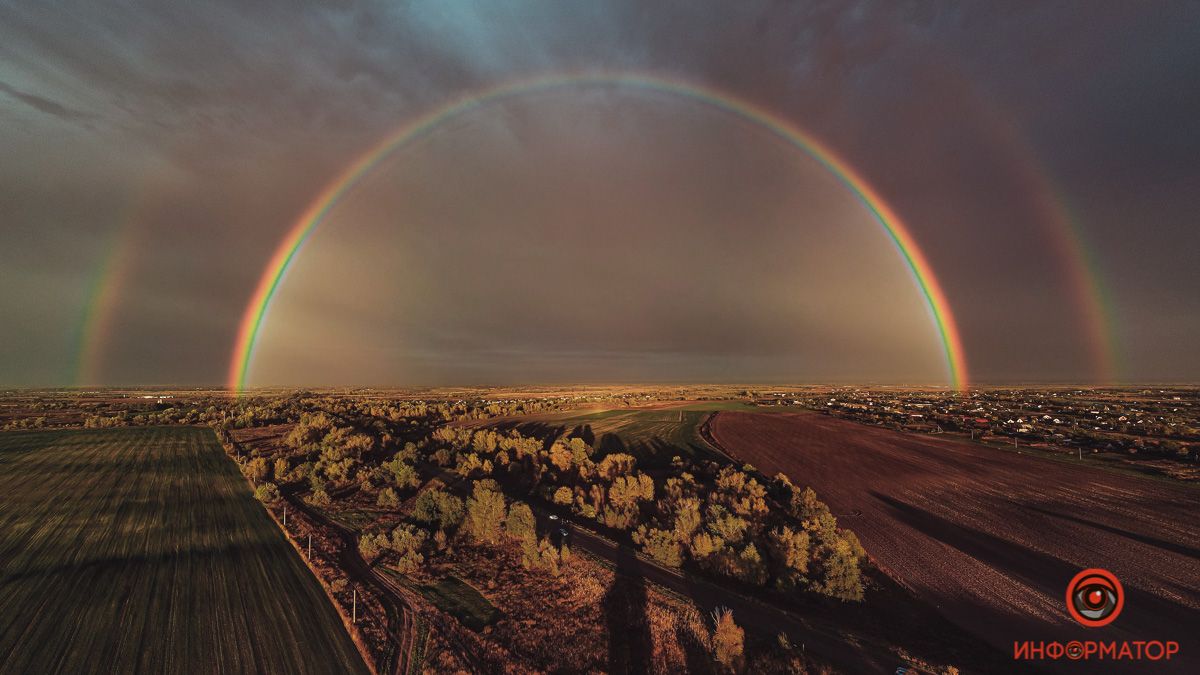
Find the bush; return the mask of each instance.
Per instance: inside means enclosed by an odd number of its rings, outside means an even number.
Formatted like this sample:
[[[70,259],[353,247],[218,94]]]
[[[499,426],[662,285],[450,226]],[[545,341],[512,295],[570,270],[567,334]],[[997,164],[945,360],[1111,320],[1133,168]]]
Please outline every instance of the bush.
[[[331,499],[326,491],[322,489],[313,492],[305,498],[306,503],[319,507],[328,507],[331,503]]]
[[[255,490],[255,497],[264,503],[268,504],[272,504],[280,500],[281,496],[277,487],[274,483],[266,482],[258,486]]]
[[[560,564],[562,557],[560,553],[548,539],[544,537],[539,544],[535,539],[525,541],[522,546],[523,555],[522,564],[528,569],[546,569],[554,576],[558,576],[560,572]]]
[[[569,487],[560,487],[554,492],[552,501],[556,504],[563,505],[572,505],[574,498],[573,492]]]
[[[377,500],[377,505],[386,508],[395,508],[399,506],[400,501],[396,491],[392,488],[389,487],[382,490],[379,494]]]
[[[246,476],[255,483],[261,482],[266,479],[270,467],[266,458],[259,457],[253,459],[246,464],[243,469]]]
[[[290,470],[290,466],[287,458],[277,458],[274,464],[274,477],[277,482],[281,482],[286,481]]]
[[[361,554],[368,562],[379,556],[381,552],[389,546],[389,541],[387,536],[383,534],[374,535],[370,534],[364,534],[360,536],[358,547]]]

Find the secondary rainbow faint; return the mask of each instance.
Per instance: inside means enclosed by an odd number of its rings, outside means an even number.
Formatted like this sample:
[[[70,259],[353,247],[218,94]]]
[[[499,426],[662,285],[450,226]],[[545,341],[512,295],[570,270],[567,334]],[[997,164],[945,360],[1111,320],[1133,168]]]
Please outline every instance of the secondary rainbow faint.
[[[590,72],[520,79],[464,94],[404,124],[362,154],[323,189],[299,217],[275,251],[265,269],[241,319],[228,372],[227,386],[237,394],[244,390],[260,332],[274,296],[299,251],[328,214],[356,184],[392,152],[435,129],[444,122],[496,102],[528,94],[567,87],[604,86],[646,90],[680,97],[721,109],[766,130],[807,154],[833,174],[873,215],[897,249],[921,293],[938,334],[950,384],[957,390],[965,390],[969,381],[961,337],[947,298],[931,267],[904,222],[862,176],[824,144],[783,117],[742,98],[705,86],[660,76],[637,73]]]
[[[78,347],[74,370],[74,386],[97,386],[104,380],[101,370],[104,353],[112,337],[119,296],[128,279],[134,256],[133,251],[136,238],[132,232],[133,226],[125,222],[108,239],[103,254],[90,282],[78,331]]]

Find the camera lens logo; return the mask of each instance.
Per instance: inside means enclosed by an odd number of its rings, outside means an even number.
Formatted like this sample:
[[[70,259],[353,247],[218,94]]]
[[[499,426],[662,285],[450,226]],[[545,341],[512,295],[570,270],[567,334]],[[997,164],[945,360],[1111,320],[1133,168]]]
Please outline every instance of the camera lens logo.
[[[1066,605],[1071,617],[1085,627],[1102,627],[1114,621],[1123,609],[1124,601],[1123,587],[1117,578],[1109,571],[1097,568],[1091,568],[1079,572],[1068,585],[1066,593]]]

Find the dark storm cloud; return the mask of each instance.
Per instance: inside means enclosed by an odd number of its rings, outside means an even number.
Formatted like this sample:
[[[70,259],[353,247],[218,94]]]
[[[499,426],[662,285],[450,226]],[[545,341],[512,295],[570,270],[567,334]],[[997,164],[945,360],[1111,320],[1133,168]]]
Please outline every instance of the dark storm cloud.
[[[53,100],[18,90],[0,81],[0,91],[27,104],[38,111],[69,121],[74,121],[90,119],[95,117],[88,113],[71,109]]]
[[[69,384],[82,310],[111,243],[129,237],[137,243],[113,314],[118,319],[100,371],[112,382],[214,382],[222,379],[238,317],[276,243],[311,197],[359,152],[411,117],[466,91],[533,73],[604,69],[662,72],[739,94],[801,124],[848,158],[906,219],[934,266],[960,320],[971,365],[982,380],[1086,380],[1095,374],[1083,347],[1089,338],[1052,232],[1020,171],[1031,162],[1044,170],[1073,212],[1108,289],[1128,380],[1199,378],[1200,291],[1196,265],[1200,130],[1200,9],[1189,3],[1081,3],[1077,4],[766,2],[725,3],[565,2],[430,2],[6,3],[0,6],[0,206],[0,384]],[[804,376],[812,370],[788,369],[770,342],[786,331],[768,318],[788,297],[747,294],[726,325],[704,327],[705,298],[663,305],[674,328],[645,332],[654,350],[619,332],[589,344],[566,324],[517,329],[461,289],[427,285],[423,308],[444,307],[434,326],[407,326],[409,347],[429,378],[520,380],[520,368],[487,366],[515,353],[533,380],[564,376],[563,362],[593,361],[614,379],[738,377],[738,372]],[[657,221],[667,236],[686,237],[685,216],[756,232],[767,256],[774,233],[738,218],[762,201],[812,197],[820,181],[792,174],[759,157],[769,145],[740,141],[719,156],[745,168],[739,194],[729,196],[712,175],[687,171],[687,161],[719,150],[710,132],[655,180],[710,181],[693,185],[627,186],[615,194],[634,203],[660,193],[705,209]],[[378,318],[388,297],[327,281],[333,292],[310,303],[308,332],[343,340],[318,318],[357,328],[379,350],[404,322]],[[533,106],[496,112],[497,128],[475,138],[539,162],[552,162],[557,120]],[[663,109],[692,122],[699,113],[654,100],[627,107],[615,91],[610,113],[576,116],[579,147],[592,152],[604,124],[651,127]],[[470,149],[448,175],[464,181],[450,197],[463,220],[472,207],[505,210],[496,175],[470,171]],[[525,223],[524,237],[545,241],[569,209],[550,198],[541,222]],[[387,215],[360,205],[364,233],[387,241]],[[289,354],[300,377],[319,358],[294,340]],[[829,350],[828,338],[800,331],[798,349]],[[899,366],[878,372],[879,381],[915,376]],[[305,254],[335,262],[356,256],[314,249]],[[650,268],[632,253],[625,260],[632,276]],[[611,136],[650,147],[656,143],[630,132]],[[842,316],[834,334],[865,328]],[[401,173],[387,175],[413,190],[423,184]],[[730,328],[755,325],[772,339]],[[295,273],[289,282],[303,288],[314,281]],[[759,223],[773,222],[766,208],[755,210]],[[490,335],[505,336],[503,349],[487,343]],[[1008,124],[1023,143],[997,132]],[[596,220],[618,211],[599,204]],[[477,120],[455,127],[469,137]]]

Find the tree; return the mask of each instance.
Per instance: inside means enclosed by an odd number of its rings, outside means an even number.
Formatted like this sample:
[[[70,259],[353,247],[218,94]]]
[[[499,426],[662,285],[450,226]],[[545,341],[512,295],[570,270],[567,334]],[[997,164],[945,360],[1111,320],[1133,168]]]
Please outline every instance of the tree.
[[[582,465],[586,459],[590,458],[594,452],[593,448],[586,443],[582,438],[575,437],[570,439],[569,445],[574,463],[578,465]]]
[[[744,537],[748,524],[745,520],[736,515],[729,513],[723,506],[715,504],[708,508],[706,526],[709,531],[723,540],[731,544],[740,542]]]
[[[463,501],[454,495],[437,488],[433,488],[421,493],[416,499],[413,506],[413,517],[420,521],[436,525],[441,531],[454,526],[461,522],[464,516],[464,508]]]
[[[746,545],[738,555],[736,571],[738,580],[755,585],[763,585],[766,580],[766,567],[756,546],[751,542]]]
[[[825,554],[822,563],[822,580],[818,590],[824,594],[845,601],[861,601],[863,597],[862,576],[858,561],[848,541],[839,538]]]
[[[474,482],[473,493],[466,501],[467,519],[467,530],[477,542],[493,544],[498,542],[503,521],[506,515],[505,498],[498,490],[494,481],[486,479]]]
[[[726,608],[722,608],[714,612],[714,632],[712,638],[712,648],[715,659],[726,668],[735,669],[742,658],[744,647],[744,630],[736,624],[733,618],[732,611]]]
[[[555,441],[552,445],[549,451],[549,457],[551,464],[555,466],[561,473],[565,473],[569,471],[573,465],[573,456],[570,448],[559,441]]]
[[[557,488],[553,494],[552,501],[556,504],[568,506],[573,503],[574,497],[574,492],[568,487],[564,486]]]
[[[282,482],[286,480],[290,469],[290,467],[288,459],[284,457],[276,458],[274,465],[274,477],[277,482]]]
[[[598,466],[598,471],[601,476],[609,480],[613,480],[619,476],[631,474],[636,464],[635,458],[630,455],[623,453],[614,453],[606,456],[602,459]]]
[[[810,538],[808,533],[803,531],[796,531],[787,526],[783,526],[770,532],[768,536],[768,548],[777,568],[777,577],[783,586],[789,586],[794,584],[797,578],[807,573],[810,556]]]
[[[403,490],[415,487],[421,483],[417,472],[414,466],[397,457],[390,461],[382,464],[382,468],[389,472],[393,482],[398,489]]]
[[[370,561],[379,556],[382,551],[389,546],[389,538],[384,534],[371,535],[373,534],[364,534],[360,536],[358,545],[359,550],[364,559]]]
[[[267,476],[270,467],[266,458],[260,457],[253,459],[246,464],[244,470],[247,477],[254,483],[258,483],[264,480]]]
[[[801,492],[793,490],[790,505],[793,516],[802,521],[814,521],[823,513],[829,513],[826,505],[818,499],[816,494],[811,487],[805,487]]]
[[[393,488],[389,487],[381,491],[377,499],[377,505],[386,508],[395,508],[399,506],[400,501],[396,492]]]
[[[255,497],[266,504],[271,504],[277,502],[281,497],[278,488],[274,483],[267,482],[259,485],[255,491]]]
[[[531,509],[526,503],[517,501],[513,503],[510,508],[505,523],[505,529],[508,536],[520,542],[535,541],[537,536],[535,519]]]
[[[703,522],[699,507],[699,500],[694,498],[686,498],[679,501],[676,513],[673,530],[677,541],[686,542],[690,541]]]
[[[547,537],[543,537],[540,543],[535,540],[530,540],[523,543],[522,548],[523,553],[522,564],[528,569],[547,569],[553,576],[558,576],[560,572],[560,563],[563,559],[560,552]]]
[[[389,547],[400,555],[394,568],[405,573],[414,573],[424,561],[423,555],[419,552],[427,541],[428,535],[426,531],[410,524],[402,524],[393,530]]]
[[[294,449],[302,449],[314,444],[324,437],[333,428],[333,420],[322,411],[314,414],[306,413],[302,414],[300,420],[285,439],[285,444]]]
[[[641,545],[642,551],[660,563],[672,567],[680,567],[682,563],[682,547],[673,532],[654,528],[648,528],[643,525],[633,534],[633,541]]]

